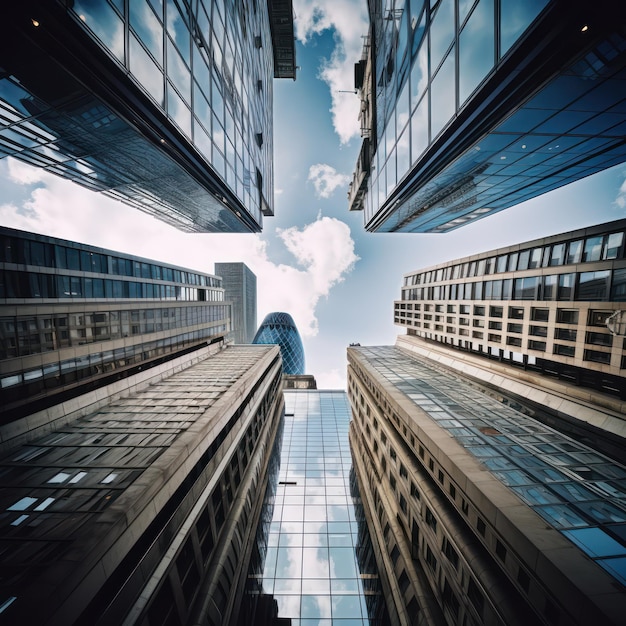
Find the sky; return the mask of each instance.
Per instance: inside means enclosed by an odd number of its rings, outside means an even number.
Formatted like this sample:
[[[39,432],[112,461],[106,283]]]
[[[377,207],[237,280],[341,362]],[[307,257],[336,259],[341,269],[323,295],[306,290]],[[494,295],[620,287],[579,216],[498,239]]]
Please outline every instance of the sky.
[[[393,325],[393,301],[399,298],[403,275],[413,270],[469,255],[626,216],[626,165],[620,165],[446,234],[374,234],[364,231],[362,212],[348,212],[347,191],[361,143],[357,116],[360,101],[353,91],[353,64],[360,59],[367,22],[366,0],[294,0],[298,80],[274,80],[274,129],[275,217],[264,219],[263,234],[185,234],[137,210],[13,159],[0,159],[0,225],[51,235],[212,273],[214,262],[244,261],[257,276],[259,325],[267,312],[284,311],[292,315],[303,339],[308,373],[316,377],[319,388],[345,389],[347,344],[357,342],[363,345],[390,345],[403,330]]]

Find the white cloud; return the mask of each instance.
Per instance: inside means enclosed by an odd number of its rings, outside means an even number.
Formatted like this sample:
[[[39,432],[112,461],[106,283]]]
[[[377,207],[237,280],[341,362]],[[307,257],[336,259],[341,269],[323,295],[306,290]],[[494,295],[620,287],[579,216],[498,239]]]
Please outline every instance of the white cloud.
[[[212,273],[214,262],[242,261],[258,276],[258,323],[270,311],[285,311],[291,314],[303,338],[315,336],[318,331],[316,308],[321,296],[328,296],[332,287],[343,280],[358,259],[348,225],[334,218],[320,217],[300,230],[294,227],[278,231],[279,240],[296,259],[293,265],[275,263],[269,259],[269,244],[261,235],[239,234],[191,234],[183,233],[139,211],[39,169],[8,159],[10,179],[14,182],[36,182],[40,185],[31,190],[29,198],[20,206],[16,203],[0,204],[0,224],[11,227],[77,241]]]
[[[310,167],[309,171],[308,180],[313,182],[315,189],[316,195],[321,198],[329,198],[338,187],[347,186],[351,179],[349,175],[339,173],[331,166],[327,164],[315,164]]]
[[[305,45],[314,35],[318,35],[327,30],[333,30],[336,44],[330,59],[322,63],[319,77],[329,85],[332,100],[331,109],[333,124],[342,144],[349,142],[354,137],[358,137],[360,132],[358,119],[359,109],[359,101],[356,95],[341,92],[353,89],[354,77],[354,65],[362,56],[363,38],[368,31],[367,3],[361,0],[295,0],[294,5],[296,16],[295,22],[297,36]]]
[[[615,200],[615,204],[621,209],[626,209],[626,181],[625,179],[620,188],[618,194]]]
[[[318,388],[321,389],[347,389],[347,372],[345,367],[342,371],[336,368],[334,368],[328,371],[323,371],[315,376]]]

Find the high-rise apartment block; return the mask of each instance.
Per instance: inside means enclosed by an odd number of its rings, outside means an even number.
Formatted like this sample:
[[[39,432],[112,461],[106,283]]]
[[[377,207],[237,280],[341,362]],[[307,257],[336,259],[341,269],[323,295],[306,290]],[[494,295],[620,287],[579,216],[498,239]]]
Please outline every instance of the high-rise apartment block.
[[[363,210],[366,229],[375,232],[446,232],[609,167],[626,160],[624,129],[626,122],[626,24],[620,3],[602,0],[591,7],[587,1],[543,0],[520,2],[513,0],[483,0],[430,2],[406,0],[385,3],[373,0],[368,3],[371,24],[362,59],[355,66],[355,86],[361,97],[361,131],[364,139],[349,193],[350,210]]]
[[[273,215],[273,78],[295,78],[295,43],[291,0],[225,2],[210,0],[196,2],[104,1],[29,0],[6,7],[0,27],[0,157],[10,155],[134,206],[187,232],[259,232],[263,215]]]
[[[461,258],[405,275],[401,298],[394,305],[394,322],[408,331],[391,347],[348,347],[348,390],[353,416],[350,437],[357,478],[388,604],[396,605],[402,624],[618,624],[622,622],[626,582],[626,410],[625,339],[611,319],[624,309],[626,277],[625,219]]]
[[[215,263],[215,274],[221,277],[224,290],[224,300],[232,304],[231,324],[233,341],[238,344],[247,344],[252,343],[257,327],[257,282],[255,274],[243,263]]]

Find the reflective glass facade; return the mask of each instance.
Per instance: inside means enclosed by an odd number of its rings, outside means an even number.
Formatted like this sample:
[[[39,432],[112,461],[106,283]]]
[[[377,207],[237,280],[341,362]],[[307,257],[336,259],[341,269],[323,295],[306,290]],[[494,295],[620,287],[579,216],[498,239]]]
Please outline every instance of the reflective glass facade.
[[[252,343],[257,344],[279,344],[283,361],[283,370],[285,375],[304,375],[305,361],[303,345],[299,333],[291,316],[283,312],[274,312],[267,315],[257,331]]]
[[[294,626],[382,626],[389,623],[376,568],[371,557],[371,544],[357,509],[361,502],[351,474],[351,457],[348,442],[349,407],[345,391],[285,391],[285,418],[277,486],[268,490],[266,511],[272,511],[263,570],[253,574],[265,596],[272,596],[277,605],[277,617],[287,620]]]
[[[355,449],[362,494],[370,493],[370,519],[380,520],[380,532],[372,534],[383,551],[396,552],[409,572],[418,560],[424,577],[417,581],[409,575],[413,587],[425,590],[418,605],[427,610],[427,597],[434,597],[442,612],[444,623],[546,623],[584,623],[590,619],[618,624],[622,617],[618,608],[626,583],[626,543],[623,532],[626,520],[626,467],[524,414],[519,404],[506,402],[501,393],[489,394],[449,365],[452,360],[436,362],[395,347],[348,348],[350,399],[354,418],[350,441]],[[385,572],[401,586],[400,562]]]
[[[248,232],[261,230],[262,215],[273,215],[272,113],[273,77],[296,76],[291,1],[231,2],[204,0],[195,3],[135,1],[129,3],[110,1],[40,2],[35,0],[7,10],[0,32],[0,54],[5,72],[0,80],[0,157],[10,155],[130,204],[188,232]]]
[[[219,277],[83,244],[6,228],[0,228],[0,400],[0,423],[20,417],[24,412],[40,409],[59,400],[61,393],[80,393],[84,387],[104,383],[146,368],[153,364],[222,339],[230,329],[231,304],[224,301],[224,291]]]
[[[356,81],[363,101],[361,127],[365,140],[349,195],[351,210],[363,209],[367,230],[385,232],[446,232],[626,160],[623,136],[626,123],[626,40],[623,15],[616,3],[604,0],[591,12],[588,2],[484,0],[442,0],[438,2],[403,0],[387,3],[373,0],[369,3],[371,27]]]

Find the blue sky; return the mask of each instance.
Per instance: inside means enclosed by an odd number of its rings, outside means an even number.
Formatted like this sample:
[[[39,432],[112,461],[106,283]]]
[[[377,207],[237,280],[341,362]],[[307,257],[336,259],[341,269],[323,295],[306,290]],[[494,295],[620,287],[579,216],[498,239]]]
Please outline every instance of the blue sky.
[[[347,212],[347,188],[360,146],[357,95],[341,92],[352,88],[354,62],[360,58],[363,34],[367,31],[365,2],[352,0],[294,0],[298,38],[297,49],[298,79],[274,81],[275,218],[265,218],[262,235],[187,235],[138,211],[16,161],[0,160],[0,224],[74,240],[211,272],[215,261],[244,261],[258,275],[258,323],[271,310],[285,310],[293,316],[303,338],[308,372],[317,377],[320,388],[343,388],[345,384],[345,348],[351,341],[367,345],[391,344],[402,330],[393,325],[393,300],[399,297],[403,273],[458,257],[626,216],[626,165],[618,166],[447,234],[371,234],[364,231],[362,214]]]

